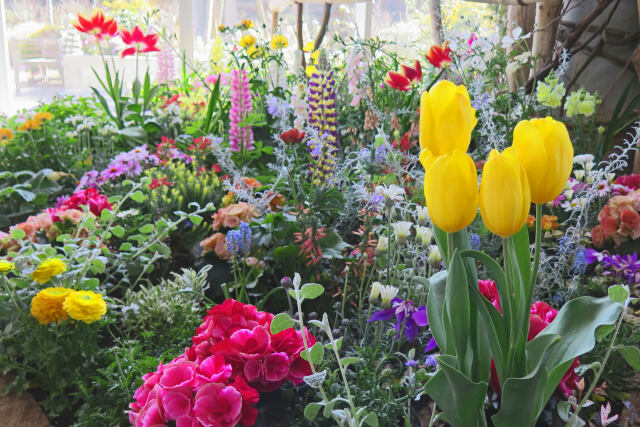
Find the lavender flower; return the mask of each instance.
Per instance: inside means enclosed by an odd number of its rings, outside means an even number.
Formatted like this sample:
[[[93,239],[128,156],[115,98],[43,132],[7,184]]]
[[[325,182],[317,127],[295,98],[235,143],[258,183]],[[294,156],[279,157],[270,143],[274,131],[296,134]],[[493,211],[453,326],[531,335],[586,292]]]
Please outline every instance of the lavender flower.
[[[231,106],[229,114],[230,120],[230,147],[232,151],[237,152],[241,150],[253,151],[253,132],[250,126],[241,127],[240,124],[252,110],[252,95],[246,70],[231,70],[231,83],[230,87],[231,97]]]
[[[85,173],[81,178],[77,186],[76,191],[79,190],[90,187],[97,187],[100,182],[100,178],[99,177],[100,173],[96,170],[92,170]]]
[[[481,246],[481,240],[479,235],[475,233],[471,233],[470,236],[470,243],[471,249],[480,251]]]
[[[292,107],[287,101],[279,97],[271,95],[266,95],[266,104],[268,113],[272,116],[276,118],[282,119],[286,118],[289,113],[289,111]]]

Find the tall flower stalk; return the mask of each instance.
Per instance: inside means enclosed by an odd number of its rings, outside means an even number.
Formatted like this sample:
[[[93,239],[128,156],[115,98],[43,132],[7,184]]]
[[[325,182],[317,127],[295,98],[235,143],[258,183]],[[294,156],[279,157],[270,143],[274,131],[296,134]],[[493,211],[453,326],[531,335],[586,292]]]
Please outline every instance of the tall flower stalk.
[[[247,126],[241,126],[241,123],[252,110],[252,95],[250,89],[247,73],[245,70],[231,70],[231,85],[230,90],[231,94],[230,123],[230,147],[232,151],[239,152],[250,151],[254,149],[253,142],[253,133],[251,127]]]
[[[309,83],[309,125],[319,133],[317,140],[311,140],[309,144],[313,161],[311,167],[312,182],[316,185],[320,185],[326,182],[333,172],[337,163],[338,147],[337,115],[335,103],[335,82],[333,71],[325,64],[318,67],[311,77]]]

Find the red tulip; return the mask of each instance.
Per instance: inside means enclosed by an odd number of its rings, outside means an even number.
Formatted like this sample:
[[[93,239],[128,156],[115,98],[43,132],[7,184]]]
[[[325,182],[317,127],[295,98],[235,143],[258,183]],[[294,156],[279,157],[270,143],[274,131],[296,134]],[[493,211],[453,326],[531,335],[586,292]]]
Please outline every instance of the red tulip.
[[[442,46],[435,45],[431,47],[425,56],[426,58],[434,67],[439,68],[448,67],[452,62],[451,56],[452,50],[447,47],[447,42],[444,42]]]
[[[305,132],[299,130],[294,128],[284,132],[280,134],[280,137],[283,142],[287,144],[292,145],[301,143],[305,136]]]
[[[81,32],[92,34],[99,40],[101,40],[105,37],[113,37],[117,32],[117,24],[114,18],[106,18],[101,10],[97,8],[90,19],[79,13],[77,22],[72,22],[72,25]]]
[[[151,33],[144,35],[137,25],[131,32],[126,30],[120,31],[120,36],[122,40],[126,45],[132,46],[126,49],[121,52],[121,56],[123,57],[135,54],[137,52],[149,52],[161,50],[157,46],[158,38],[158,34]]]
[[[385,80],[388,85],[397,90],[406,91],[410,89],[414,83],[418,83],[422,78],[422,71],[420,61],[416,60],[413,68],[405,65],[401,65],[401,72],[389,71]]]

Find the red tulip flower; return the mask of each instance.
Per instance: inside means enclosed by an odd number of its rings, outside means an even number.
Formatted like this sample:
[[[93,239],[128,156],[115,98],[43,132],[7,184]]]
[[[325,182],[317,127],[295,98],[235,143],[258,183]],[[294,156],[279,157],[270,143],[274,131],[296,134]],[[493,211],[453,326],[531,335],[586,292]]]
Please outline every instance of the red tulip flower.
[[[452,62],[451,53],[453,53],[451,49],[447,47],[447,42],[444,42],[442,46],[435,45],[431,47],[425,56],[428,61],[435,67],[438,68],[448,67]]]
[[[114,18],[106,18],[101,10],[97,8],[90,19],[81,14],[78,14],[77,22],[72,22],[72,25],[81,32],[85,33],[92,34],[99,40],[101,40],[105,37],[113,37],[117,32],[117,24]]]
[[[305,132],[299,130],[294,128],[284,132],[280,134],[280,137],[283,142],[287,144],[292,145],[301,143],[305,136]]]
[[[152,33],[145,35],[143,33],[136,25],[132,32],[123,29],[120,33],[122,41],[127,45],[132,46],[121,51],[121,56],[124,57],[135,54],[137,52],[149,52],[161,50],[157,47],[158,35]]]
[[[405,65],[401,65],[401,72],[389,71],[385,80],[386,83],[393,88],[398,90],[405,91],[409,90],[413,84],[418,83],[422,78],[422,71],[420,61],[416,60],[413,68]]]

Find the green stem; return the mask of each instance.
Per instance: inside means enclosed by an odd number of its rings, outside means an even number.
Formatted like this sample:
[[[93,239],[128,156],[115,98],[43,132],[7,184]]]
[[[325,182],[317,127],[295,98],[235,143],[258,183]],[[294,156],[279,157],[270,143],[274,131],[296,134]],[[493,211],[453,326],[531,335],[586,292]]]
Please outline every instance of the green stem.
[[[613,349],[620,327],[627,309],[626,303],[621,313],[618,320],[610,343],[606,353],[602,361],[600,368],[597,372],[590,386],[579,405],[576,409],[574,413],[565,427],[569,427],[574,419],[577,419],[579,413],[584,406],[588,401],[591,394],[595,388],[604,370],[609,357]]]
[[[539,265],[541,245],[541,239],[542,229],[541,225],[542,217],[542,204],[536,204],[536,215],[535,238],[535,243],[534,260],[532,269],[531,274],[531,279],[527,295],[527,301],[530,306],[533,295],[533,291],[535,286]]]
[[[435,401],[434,400],[432,410],[429,422],[428,427],[432,427],[436,419],[436,415],[437,405]]]

